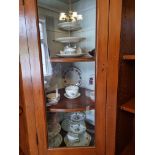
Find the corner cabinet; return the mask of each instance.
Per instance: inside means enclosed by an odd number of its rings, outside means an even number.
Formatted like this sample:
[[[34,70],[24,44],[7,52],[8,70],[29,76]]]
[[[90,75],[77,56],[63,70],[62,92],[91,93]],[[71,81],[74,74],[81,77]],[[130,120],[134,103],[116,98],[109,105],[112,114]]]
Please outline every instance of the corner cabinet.
[[[29,154],[32,155],[79,155],[83,154],[88,155],[116,155],[116,136],[117,110],[118,106],[117,101],[119,82],[120,44],[121,26],[122,0],[54,0],[50,1],[40,0],[24,0],[20,2],[20,6],[22,5],[23,11],[20,15],[20,64],[21,70],[20,74],[21,82],[20,81],[22,91],[21,95],[23,100],[23,108],[26,118],[26,130]],[[123,61],[129,61],[134,58],[126,53],[123,57]],[[120,106],[121,110],[126,108]]]

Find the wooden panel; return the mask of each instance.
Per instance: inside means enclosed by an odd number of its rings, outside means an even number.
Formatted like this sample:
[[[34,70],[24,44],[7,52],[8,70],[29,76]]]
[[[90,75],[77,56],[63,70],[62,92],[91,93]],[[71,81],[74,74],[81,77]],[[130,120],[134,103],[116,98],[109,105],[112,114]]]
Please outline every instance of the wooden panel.
[[[26,22],[27,32],[29,51],[30,61],[31,69],[31,73],[33,88],[33,92],[30,94],[33,94],[34,104],[35,112],[33,117],[36,118],[36,126],[38,138],[38,144],[39,154],[42,155],[46,155],[47,153],[47,139],[46,124],[45,105],[44,96],[42,71],[41,60],[41,55],[39,31],[37,13],[36,0],[25,0],[25,10]],[[35,139],[36,141],[36,136]]]
[[[118,95],[118,101],[117,122],[117,129],[116,150],[118,155],[124,150],[131,141],[131,140],[134,135],[134,115],[121,110],[118,108],[135,96],[135,62],[130,59],[134,60],[134,57],[129,56],[123,57],[126,59],[121,61],[122,57],[126,55],[134,55],[135,53],[135,5],[135,1],[133,0],[123,0],[122,9],[122,18],[121,39],[121,46],[120,53],[121,51],[120,60],[119,80]],[[127,61],[125,60],[130,60],[131,61]]]
[[[135,117],[132,113],[129,113],[125,111],[120,110],[118,114],[118,118],[119,118],[117,121],[117,133],[116,150],[116,155],[120,155],[124,150],[125,152],[125,150],[132,141],[132,148],[134,148],[134,129],[135,131],[134,125],[135,127],[134,123]],[[133,155],[135,154],[130,154]]]
[[[120,108],[120,109],[131,113],[135,113],[135,99],[133,99],[135,98],[131,99],[127,102],[121,105]]]
[[[34,111],[33,96],[31,79],[30,68],[29,56],[27,42],[26,29],[25,24],[24,7],[22,6],[20,6],[19,15],[19,45],[21,70],[20,75],[20,96],[22,100],[21,100],[23,105],[22,106],[23,112],[26,116],[26,125],[27,131],[24,136],[27,137],[28,143],[28,151],[27,149],[29,155],[38,155],[38,150],[36,142],[36,131],[35,120]]]
[[[96,44],[96,113],[96,118],[95,122],[96,124],[95,133],[96,137],[95,138],[96,154],[99,155],[103,155],[107,154],[106,151],[106,106],[106,98],[107,92],[106,94],[107,80],[106,82],[107,76],[107,68],[108,62],[107,64],[108,55],[107,51],[108,51],[108,29],[109,9],[109,0],[97,0],[97,25]]]
[[[91,155],[96,155],[96,151],[95,147],[80,147],[76,148],[63,148],[50,150],[49,148],[48,153],[47,155],[67,155],[65,154],[70,155],[80,155],[84,154]]]
[[[135,0],[123,0],[122,7],[122,18],[121,35],[121,52],[127,54],[134,54],[135,52]]]
[[[116,122],[117,102],[117,95],[118,81],[119,61],[120,41],[121,20],[121,18],[122,0],[111,0],[110,3],[109,23],[109,34],[108,53],[108,64],[107,83],[107,92],[106,119],[106,155],[115,155],[115,149],[116,131]]]
[[[51,62],[86,62],[95,61],[95,58],[93,57],[88,57],[84,56],[86,57],[72,58],[61,58],[55,57],[51,58]]]
[[[23,6],[24,4],[24,0],[19,0],[19,6]]]
[[[133,61],[129,62],[123,61],[120,64],[119,79],[118,96],[118,106],[119,106],[126,102],[130,99],[135,96],[135,62]]]
[[[55,105],[53,105],[47,108],[49,110],[47,111],[54,112],[70,112],[81,111],[93,109],[95,108],[95,103],[89,98],[85,96],[85,93],[86,89],[84,88],[80,88],[80,90],[81,96],[75,99],[68,99],[65,97],[64,96],[65,90],[63,89],[59,90],[60,95],[61,97],[59,103]]]
[[[135,139],[133,138],[130,142],[124,149],[121,153],[121,155],[134,155],[135,153],[135,147],[134,149],[135,145],[134,142],[135,144]]]
[[[125,62],[127,61],[122,61],[120,65],[119,79],[118,96],[118,102],[117,121],[117,131],[116,146],[116,150],[118,155],[121,153],[124,148],[131,141],[131,137],[133,136],[133,122],[134,116],[132,116],[133,114],[128,113],[119,109],[120,106],[128,101],[135,96],[135,64],[133,61]]]
[[[22,82],[21,67],[20,65],[19,76],[19,147],[20,155],[25,155],[23,154],[28,155],[29,153],[28,147],[27,132],[27,128],[26,123],[25,112],[24,105],[23,92],[22,87],[23,89]]]

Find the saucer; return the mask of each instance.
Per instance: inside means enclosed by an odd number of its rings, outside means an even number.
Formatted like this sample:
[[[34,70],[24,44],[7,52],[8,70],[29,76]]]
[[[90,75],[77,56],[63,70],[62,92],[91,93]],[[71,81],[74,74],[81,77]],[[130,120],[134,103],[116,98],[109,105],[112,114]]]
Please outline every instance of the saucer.
[[[48,139],[48,143],[50,148],[52,148],[59,147],[61,144],[63,139],[61,135],[59,134],[58,134],[54,137],[49,136]]]
[[[72,57],[81,57],[87,54],[83,53],[73,53],[71,54],[56,54],[56,56],[61,57],[69,57],[67,58]]]
[[[67,136],[67,134],[64,138],[64,141],[67,147],[71,147],[76,146],[74,147],[79,146],[89,146],[91,140],[91,136],[86,132],[80,135],[79,136],[79,141],[75,142],[70,141]]]
[[[71,121],[72,120],[67,119],[63,120],[63,122],[61,124],[61,126],[64,131],[69,132],[70,131],[70,127]]]
[[[47,127],[48,131],[48,135],[51,137],[55,137],[60,131],[61,129],[61,125],[58,123],[49,123]]]
[[[64,96],[69,99],[74,99],[79,97],[80,96],[82,95],[79,93],[75,96],[73,97],[68,96],[65,92]]]

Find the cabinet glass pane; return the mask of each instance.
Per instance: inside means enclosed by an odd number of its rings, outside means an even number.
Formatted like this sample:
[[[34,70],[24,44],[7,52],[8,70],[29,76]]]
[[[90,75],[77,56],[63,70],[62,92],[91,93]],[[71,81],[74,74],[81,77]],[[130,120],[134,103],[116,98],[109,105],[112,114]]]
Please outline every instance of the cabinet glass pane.
[[[38,7],[39,25],[41,45],[43,74],[46,103],[47,124],[48,146],[49,148],[68,147],[76,147],[95,146],[95,75],[95,63],[96,29],[96,0],[38,0]]]

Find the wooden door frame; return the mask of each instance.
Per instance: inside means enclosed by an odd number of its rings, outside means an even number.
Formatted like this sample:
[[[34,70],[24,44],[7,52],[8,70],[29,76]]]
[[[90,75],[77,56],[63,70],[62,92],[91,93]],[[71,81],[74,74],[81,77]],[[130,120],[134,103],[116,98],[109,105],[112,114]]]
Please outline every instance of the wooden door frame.
[[[34,112],[33,95],[32,87],[31,74],[30,68],[29,53],[28,49],[26,29],[25,18],[25,8],[23,3],[21,2],[24,2],[20,0],[19,10],[19,52],[20,56],[19,71],[19,75],[20,83],[19,81],[20,89],[20,96],[22,104],[22,115],[23,115],[27,116],[25,118],[26,123],[25,126],[25,130],[26,132],[22,134],[25,134],[26,139],[24,139],[28,145],[26,149],[27,149],[26,152],[30,155],[38,155],[38,147],[36,143],[36,125]]]
[[[122,4],[122,0],[110,0],[109,20],[109,31],[108,50],[108,62],[107,81],[107,96],[106,115],[106,155],[115,155],[116,147],[115,149],[116,141],[116,127],[117,107],[117,101],[118,81],[119,66],[120,48],[120,42],[121,22],[121,18]]]
[[[52,149],[52,153],[49,148],[48,150],[47,143],[47,139],[44,137],[47,137],[46,120],[45,98],[44,93],[43,74],[41,56],[40,40],[38,22],[37,5],[36,7],[37,1],[35,0],[25,0],[25,11],[26,23],[28,42],[30,62],[31,67],[32,89],[33,93],[34,111],[36,122],[36,129],[38,140],[38,147],[40,155],[61,155],[65,154],[72,155],[70,154],[78,155],[83,153],[91,155],[105,155],[106,153],[106,114],[106,89],[107,85],[106,81],[107,75],[107,69],[108,61],[107,63],[108,39],[108,29],[109,7],[109,0],[97,0],[97,33],[96,51],[98,51],[96,55],[96,81],[98,81],[96,85],[96,114],[97,112],[96,119],[96,139],[95,144],[96,142],[96,147],[76,148],[66,148]]]

